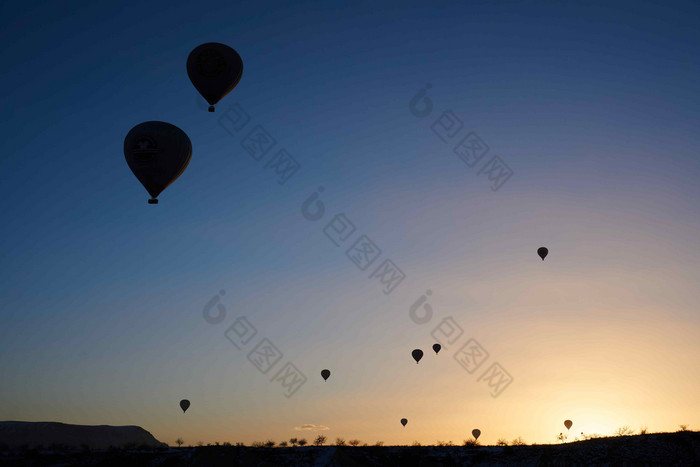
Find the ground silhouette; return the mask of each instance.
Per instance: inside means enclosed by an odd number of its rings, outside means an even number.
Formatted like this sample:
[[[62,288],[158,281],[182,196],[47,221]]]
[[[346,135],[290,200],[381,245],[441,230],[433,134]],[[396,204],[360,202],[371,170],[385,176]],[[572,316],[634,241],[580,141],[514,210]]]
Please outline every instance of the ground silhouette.
[[[10,466],[41,466],[78,465],[106,467],[128,465],[132,467],[150,466],[171,467],[266,466],[367,466],[372,465],[433,466],[482,465],[667,465],[700,465],[700,432],[681,431],[674,433],[656,433],[643,435],[608,437],[561,444],[517,446],[327,446],[281,447],[211,446],[142,450],[108,449],[110,450],[61,452],[33,449],[4,449],[0,457],[0,464]]]

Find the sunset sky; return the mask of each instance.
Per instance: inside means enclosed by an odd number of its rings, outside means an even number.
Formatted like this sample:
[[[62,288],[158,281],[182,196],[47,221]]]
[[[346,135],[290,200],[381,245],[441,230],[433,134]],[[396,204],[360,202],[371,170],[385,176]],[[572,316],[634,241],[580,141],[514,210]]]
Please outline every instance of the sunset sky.
[[[2,117],[0,276],[0,420],[49,421],[93,425],[139,425],[166,443],[279,441],[319,435],[390,444],[461,442],[479,427],[483,444],[522,436],[527,443],[553,443],[566,418],[574,422],[571,432],[610,434],[620,426],[674,432],[681,423],[700,428],[700,130],[700,2],[650,2],[414,1],[394,2],[179,2],[86,2],[4,3],[0,6]],[[188,169],[153,205],[124,160],[123,139],[132,127],[149,119],[170,122],[187,133],[194,149]],[[240,84],[210,113],[187,77],[185,64],[191,49],[205,42],[222,42],[236,49],[245,63]],[[259,124],[278,142],[260,161],[250,156],[241,142]],[[363,271],[345,253],[364,234],[381,249],[381,255]],[[453,150],[472,131],[490,150],[471,168]],[[283,355],[264,375],[247,357],[260,342],[271,342]],[[489,354],[471,374],[454,357],[471,337]],[[267,163],[282,148],[302,166],[283,185]],[[389,294],[373,272],[388,259],[406,276]],[[258,331],[239,351],[224,334],[243,317]],[[513,379],[497,396],[481,375],[497,362]],[[289,362],[307,379],[291,396],[275,375]],[[483,166],[498,155],[513,173],[497,190]],[[326,234],[340,213],[356,228],[338,247]],[[219,292],[226,315],[219,324],[205,321],[203,309]],[[320,220],[302,214],[302,204],[316,192],[325,210]],[[236,103],[251,119],[238,133],[225,126]],[[433,312],[429,322],[417,324],[409,313],[421,296]],[[424,90],[433,107],[427,116],[411,110],[413,97]],[[452,344],[439,332],[448,317],[464,331]],[[410,355],[416,347],[426,354],[417,366]],[[453,135],[444,129],[458,120],[464,127]],[[535,252],[541,245],[550,248],[545,262]],[[186,414],[177,405],[185,397],[192,402]],[[431,348],[438,337],[444,345],[437,357]],[[294,429],[306,424],[327,428],[320,431]],[[319,374],[324,367],[333,373],[327,382]]]

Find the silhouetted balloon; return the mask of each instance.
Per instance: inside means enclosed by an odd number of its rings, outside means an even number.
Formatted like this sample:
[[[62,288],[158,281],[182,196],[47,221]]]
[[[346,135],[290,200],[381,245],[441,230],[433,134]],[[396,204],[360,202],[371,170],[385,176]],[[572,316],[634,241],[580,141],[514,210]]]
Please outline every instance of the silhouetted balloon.
[[[129,167],[151,196],[148,204],[157,204],[159,194],[179,177],[187,167],[190,161],[192,153],[192,146],[189,138],[181,129],[169,123],[157,121],[148,121],[135,126],[127,134],[124,141],[124,153]]]
[[[477,440],[481,433],[479,429],[474,429],[473,431],[472,429],[472,434],[475,439],[476,440]]]
[[[407,425],[408,421],[406,418],[402,418],[401,420],[401,424],[405,427]]]
[[[423,356],[423,351],[419,349],[416,349],[412,351],[412,355],[416,362],[418,365],[418,363]]]
[[[180,401],[180,406],[183,411],[183,414],[188,409],[190,405],[190,401],[186,399],[184,399]]]
[[[570,429],[572,425],[572,421],[570,420],[566,420],[565,419],[564,424],[568,431]]]
[[[327,369],[325,369],[321,371],[321,375],[325,381],[326,380],[327,380],[331,374],[331,372]]]
[[[190,54],[187,61],[187,73],[192,83],[198,91],[210,104],[209,111],[214,113],[214,105],[235,88],[241,78],[243,67],[242,59],[236,51],[227,45],[216,43],[205,43],[195,48]]]
[[[537,251],[537,253],[541,258],[544,262],[545,257],[548,255],[548,249],[545,247],[540,247]]]
[[[438,354],[441,349],[441,345],[439,344],[434,344],[432,347],[436,354]]]

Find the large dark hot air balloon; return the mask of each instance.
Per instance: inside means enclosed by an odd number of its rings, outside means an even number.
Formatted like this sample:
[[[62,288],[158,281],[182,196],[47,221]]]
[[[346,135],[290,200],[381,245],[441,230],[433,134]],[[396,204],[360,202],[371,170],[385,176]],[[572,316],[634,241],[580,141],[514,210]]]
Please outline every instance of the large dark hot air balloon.
[[[188,409],[190,405],[190,401],[186,399],[184,399],[180,401],[180,406],[183,411],[183,414]]]
[[[419,349],[415,349],[412,351],[412,355],[416,362],[418,365],[418,363],[423,356],[423,351]]]
[[[472,432],[472,434],[475,440],[478,440],[479,437],[481,433],[482,432],[478,429],[473,429]]]
[[[132,128],[126,136],[124,142],[124,152],[128,165],[134,174],[150,194],[149,204],[157,204],[159,194],[179,177],[187,167],[190,161],[192,152],[192,145],[187,135],[179,128],[169,123],[157,121],[150,121],[139,124]]]
[[[328,379],[330,377],[331,373],[328,369],[325,369],[321,371],[321,376],[323,377],[324,381]]]
[[[540,256],[543,261],[548,254],[548,249],[545,247],[539,247],[537,251],[538,256]]]
[[[432,347],[436,354],[438,354],[441,349],[441,345],[436,343]]]
[[[407,424],[408,420],[406,418],[402,418],[401,420],[401,424],[405,427]]]
[[[209,111],[214,113],[214,105],[235,88],[241,78],[243,69],[243,61],[237,52],[229,46],[218,43],[205,43],[195,48],[190,54],[187,61],[187,72],[190,79],[197,90],[210,105]]]

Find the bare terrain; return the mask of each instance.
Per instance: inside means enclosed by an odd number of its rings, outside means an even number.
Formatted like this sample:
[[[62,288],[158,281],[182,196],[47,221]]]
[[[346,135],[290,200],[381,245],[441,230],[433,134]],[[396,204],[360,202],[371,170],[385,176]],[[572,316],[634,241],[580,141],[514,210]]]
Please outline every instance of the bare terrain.
[[[76,449],[8,448],[4,446],[0,458],[0,465],[15,466],[123,466],[138,467],[155,466],[170,467],[263,466],[371,466],[382,465],[399,466],[518,465],[527,466],[550,465],[642,465],[685,466],[700,465],[700,432],[683,431],[674,433],[655,433],[643,435],[611,437],[553,445],[507,446],[378,446],[355,447],[317,446],[271,448],[234,446],[211,446],[180,448],[111,448],[106,450]]]

